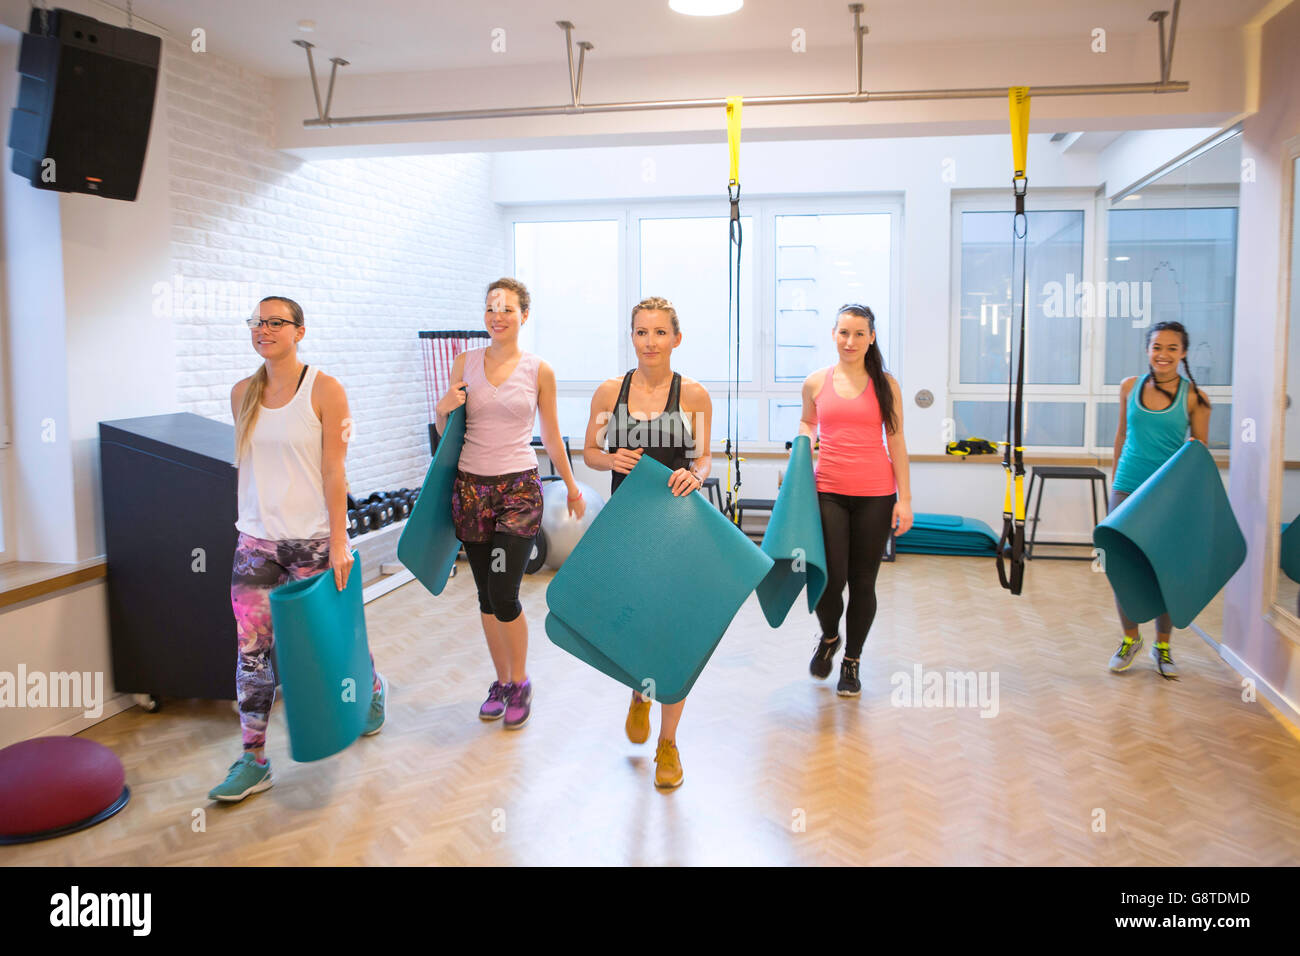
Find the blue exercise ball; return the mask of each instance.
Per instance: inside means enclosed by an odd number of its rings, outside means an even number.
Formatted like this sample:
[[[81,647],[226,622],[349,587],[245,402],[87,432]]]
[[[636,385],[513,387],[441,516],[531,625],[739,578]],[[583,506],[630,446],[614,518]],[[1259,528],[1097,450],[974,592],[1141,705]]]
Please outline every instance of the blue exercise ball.
[[[581,482],[575,482],[583,495],[585,510],[582,519],[574,519],[568,512],[567,504],[568,492],[563,481],[553,481],[544,483],[542,525],[547,541],[547,554],[545,565],[556,571],[567,558],[601,509],[605,502],[601,495],[589,486]]]

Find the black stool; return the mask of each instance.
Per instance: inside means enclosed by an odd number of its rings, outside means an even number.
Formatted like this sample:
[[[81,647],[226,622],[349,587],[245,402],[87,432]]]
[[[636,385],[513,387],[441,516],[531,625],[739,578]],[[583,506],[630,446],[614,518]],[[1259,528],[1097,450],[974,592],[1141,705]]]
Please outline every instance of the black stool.
[[[1108,500],[1106,474],[1097,468],[1086,466],[1033,466],[1025,502],[1027,508],[1033,498],[1034,484],[1038,481],[1038,499],[1034,506],[1032,526],[1025,550],[1025,557],[1032,560],[1036,534],[1044,487],[1047,479],[1089,480],[1094,518],[1094,526],[1098,523]],[[1044,545],[1068,547],[1087,547],[1090,552],[1087,556],[1043,555],[1042,559],[1079,560],[1091,561],[1093,544],[1089,542],[1063,542],[1043,541]],[[1096,494],[1099,481],[1102,505],[1099,512]]]
[[[771,513],[776,501],[772,499],[752,499],[740,499],[736,501],[736,524],[743,532],[743,513],[748,510]],[[745,532],[752,539],[761,540],[763,535],[752,532]]]
[[[706,478],[703,484],[702,489],[706,497],[717,506],[719,510],[725,513],[720,486],[720,480],[715,477]]]

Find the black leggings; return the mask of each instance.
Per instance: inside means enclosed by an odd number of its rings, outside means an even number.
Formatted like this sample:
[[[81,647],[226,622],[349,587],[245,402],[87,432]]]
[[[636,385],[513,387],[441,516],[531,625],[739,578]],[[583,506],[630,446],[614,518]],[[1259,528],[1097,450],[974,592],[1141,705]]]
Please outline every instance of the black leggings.
[[[499,621],[508,623],[519,617],[523,609],[518,599],[520,584],[533,548],[534,538],[496,532],[491,542],[462,542],[477,588],[480,610],[485,614],[493,614]]]
[[[859,658],[877,610],[875,583],[890,532],[896,495],[876,496],[854,496],[820,491],[818,495],[824,537],[827,566],[827,586],[815,610],[825,639],[838,634],[840,617],[844,610],[843,589],[848,584],[849,596],[846,625],[846,658]]]

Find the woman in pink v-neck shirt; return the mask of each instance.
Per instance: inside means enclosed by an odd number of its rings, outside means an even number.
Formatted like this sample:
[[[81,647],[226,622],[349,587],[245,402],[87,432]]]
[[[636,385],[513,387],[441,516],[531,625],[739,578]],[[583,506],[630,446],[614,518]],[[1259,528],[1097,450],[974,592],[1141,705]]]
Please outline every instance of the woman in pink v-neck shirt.
[[[532,687],[526,667],[528,627],[517,593],[541,523],[543,501],[536,454],[531,446],[534,421],[540,414],[542,443],[568,490],[568,513],[580,519],[586,509],[565,451],[558,423],[555,373],[544,360],[519,348],[519,333],[529,314],[530,297],[523,283],[504,277],[488,286],[484,323],[492,341],[488,347],[460,353],[454,360],[449,391],[437,402],[437,428],[443,432],[449,414],[463,404],[466,410],[466,430],[451,500],[452,517],[477,586],[481,623],[497,675],[478,714],[482,720],[504,719],[506,729],[519,729],[531,715]]]
[[[847,640],[837,692],[841,696],[859,696],[862,690],[858,675],[860,654],[876,613],[875,581],[890,532],[905,533],[912,523],[908,458],[903,433],[901,390],[894,378],[885,371],[870,308],[848,304],[840,309],[833,334],[840,361],[834,366],[810,374],[803,385],[800,434],[820,439],[816,478],[827,562],[827,586],[815,610],[822,630],[809,670],[818,680],[828,677],[841,642],[838,625],[845,607],[842,595],[847,584],[849,596],[845,626]]]

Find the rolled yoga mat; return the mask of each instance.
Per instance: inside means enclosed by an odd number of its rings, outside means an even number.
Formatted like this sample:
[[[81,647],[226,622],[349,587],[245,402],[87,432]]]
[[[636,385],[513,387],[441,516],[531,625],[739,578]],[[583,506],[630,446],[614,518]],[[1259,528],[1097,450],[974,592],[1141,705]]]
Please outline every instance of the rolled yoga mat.
[[[332,569],[272,590],[270,600],[278,666],[293,759],[302,763],[319,760],[345,749],[361,735],[372,696],[372,675],[362,600],[362,565],[354,550],[355,561],[344,591],[337,590]]]
[[[761,549],[775,564],[757,587],[757,595],[765,616],[772,627],[780,627],[802,589],[806,588],[809,611],[813,611],[825,588],[827,579],[824,543],[809,437],[801,435],[794,440],[787,470],[762,540]]]
[[[451,497],[465,434],[465,413],[463,405],[449,415],[413,510],[408,517],[397,547],[398,560],[434,595],[439,595],[445,587],[455,563],[460,547],[451,515]]]
[[[546,633],[552,642],[609,676],[664,703],[675,703],[685,698],[741,605],[772,567],[774,562],[699,492],[674,497],[667,484],[671,469],[643,455],[553,578],[547,592]]]
[[[1101,553],[1106,575],[1126,616],[1141,624],[1167,611],[1175,627],[1186,628],[1229,580],[1244,561],[1247,545],[1232,511],[1214,459],[1201,441],[1189,441],[1096,527],[1092,539]]]

